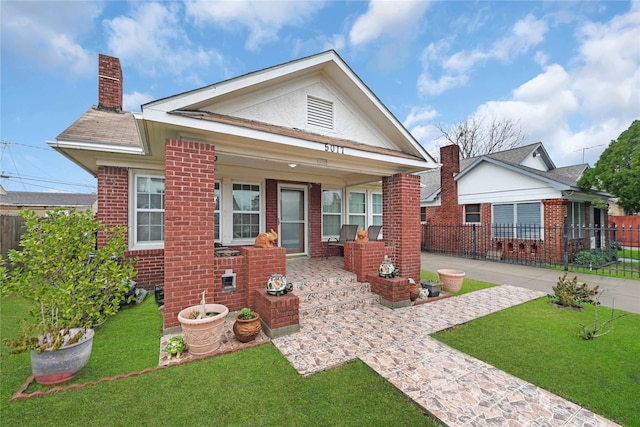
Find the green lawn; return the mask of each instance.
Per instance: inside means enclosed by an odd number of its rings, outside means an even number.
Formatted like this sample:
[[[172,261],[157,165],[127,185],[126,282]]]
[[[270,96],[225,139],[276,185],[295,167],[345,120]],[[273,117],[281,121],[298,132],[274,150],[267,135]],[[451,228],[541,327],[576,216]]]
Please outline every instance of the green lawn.
[[[588,342],[578,338],[579,323],[593,326],[594,316],[594,306],[588,306],[584,312],[556,308],[548,304],[548,300],[543,298],[477,319],[453,329],[435,334],[434,338],[540,387],[586,407],[594,412],[628,427],[640,425],[638,410],[640,406],[640,315],[630,314],[613,322],[613,331],[607,335]],[[599,313],[601,321],[610,318],[611,310],[600,306]]]
[[[497,286],[496,284],[469,279],[465,278],[462,285],[461,289],[457,292],[453,293],[453,295],[459,295],[467,293],[486,288]],[[437,273],[425,270],[421,270],[421,280],[439,281],[439,277]]]
[[[407,425],[438,426],[437,422],[425,416],[413,402],[359,360],[307,377],[301,377],[273,345],[266,344],[229,354],[159,370],[142,375],[15,402],[8,401],[30,375],[29,354],[9,355],[10,348],[3,345],[0,355],[1,369],[0,418],[2,426],[86,425],[99,426],[187,426],[213,425],[236,426],[291,426],[330,425],[334,426]],[[151,297],[142,304],[124,310],[97,329],[92,356],[88,365],[72,382],[79,383],[98,380],[105,377],[137,371],[157,365],[162,319]],[[25,318],[28,308],[24,300],[8,297],[1,299],[0,328],[2,337],[15,337],[19,332],[20,319]],[[28,391],[47,389],[38,385],[29,387]]]
[[[588,274],[601,276],[640,280],[640,264],[635,261],[627,261],[623,262],[615,262],[601,268],[591,270],[585,266],[575,266],[569,265],[569,273],[575,273]],[[555,270],[564,271],[564,267],[561,265],[551,267]]]

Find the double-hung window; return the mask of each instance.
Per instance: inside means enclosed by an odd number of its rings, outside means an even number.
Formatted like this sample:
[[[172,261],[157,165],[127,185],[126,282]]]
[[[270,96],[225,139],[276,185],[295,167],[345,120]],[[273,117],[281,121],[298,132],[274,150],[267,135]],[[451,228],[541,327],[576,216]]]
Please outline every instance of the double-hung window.
[[[260,184],[233,183],[232,188],[233,210],[233,239],[253,239],[259,234],[260,228],[260,210],[261,206],[260,195]]]
[[[371,225],[382,225],[383,206],[382,193],[371,193],[372,201],[372,221]]]
[[[342,223],[342,191],[328,189],[322,191],[322,238],[326,240],[331,237],[337,238],[339,236]]]
[[[358,228],[366,229],[366,192],[353,192],[349,192],[348,204],[349,224],[358,226]]]
[[[135,244],[141,244],[162,243],[164,240],[164,220],[165,198],[165,180],[163,176],[145,175],[136,175],[135,178],[134,200],[135,210]]]
[[[221,226],[220,222],[221,220],[221,215],[220,215],[222,203],[221,196],[221,188],[220,190],[221,183],[218,181],[215,182],[214,197],[214,238],[217,243],[221,240],[221,232],[220,234]]]
[[[468,204],[464,206],[464,212],[465,218],[464,216],[465,223],[480,223],[481,221],[480,208],[480,204]]]
[[[534,202],[532,203],[499,204],[493,205],[493,238],[513,238],[538,240],[542,238],[542,225],[541,202]]]

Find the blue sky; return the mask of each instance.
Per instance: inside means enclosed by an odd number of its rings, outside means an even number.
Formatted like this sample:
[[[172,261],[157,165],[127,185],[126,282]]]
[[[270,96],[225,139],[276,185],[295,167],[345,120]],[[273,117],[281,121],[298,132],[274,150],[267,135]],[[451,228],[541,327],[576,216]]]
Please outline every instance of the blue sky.
[[[0,155],[3,187],[16,191],[95,191],[96,179],[45,145],[97,102],[97,59],[99,52],[120,58],[124,75],[124,108],[139,112],[141,104],[330,49],[335,50],[434,157],[442,141],[433,124],[448,126],[473,116],[507,118],[520,123],[528,143],[542,141],[557,166],[587,162],[593,165],[607,145],[640,116],[640,1],[509,1],[257,1],[196,1],[165,2],[0,1],[1,50]]]

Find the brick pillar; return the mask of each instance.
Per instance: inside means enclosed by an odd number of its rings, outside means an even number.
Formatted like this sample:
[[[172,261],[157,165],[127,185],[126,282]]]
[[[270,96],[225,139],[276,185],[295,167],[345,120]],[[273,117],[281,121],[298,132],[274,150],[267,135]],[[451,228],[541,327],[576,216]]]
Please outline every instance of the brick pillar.
[[[322,188],[320,184],[314,183],[309,185],[309,233],[310,257],[324,257],[326,253],[326,245],[322,241]]]
[[[221,292],[221,285],[215,290],[214,223],[215,149],[214,145],[171,139],[167,139],[165,144],[165,238],[164,242],[165,268],[165,292],[164,325],[165,329],[178,325],[177,315],[179,311],[200,301],[202,291],[207,290],[206,299],[208,304],[215,302],[215,292]]]
[[[269,278],[272,274],[286,274],[286,249],[281,247],[264,248],[248,247],[241,247],[241,254],[246,256],[246,275],[247,281],[246,306],[255,309],[256,295],[256,291],[261,291],[266,290],[266,286]]]
[[[273,229],[274,231],[278,232],[278,184],[276,180],[270,179],[265,179],[265,231],[269,231]]]
[[[401,277],[413,278],[417,283],[420,278],[420,242],[421,238],[420,219],[420,176],[409,174],[397,174],[390,177],[383,177],[383,233],[387,246],[393,247],[393,255],[392,260],[395,267],[399,269]]]
[[[356,273],[358,282],[367,282],[367,276],[370,274],[376,274],[380,265],[384,259],[385,253],[385,245],[383,241],[373,241],[369,242],[345,242],[345,254],[344,258],[345,270]]]
[[[566,208],[567,201],[563,199],[548,199],[543,201],[544,209],[545,232],[544,243],[547,252],[552,262],[563,264],[564,256],[564,248],[563,229],[564,219],[567,213]]]

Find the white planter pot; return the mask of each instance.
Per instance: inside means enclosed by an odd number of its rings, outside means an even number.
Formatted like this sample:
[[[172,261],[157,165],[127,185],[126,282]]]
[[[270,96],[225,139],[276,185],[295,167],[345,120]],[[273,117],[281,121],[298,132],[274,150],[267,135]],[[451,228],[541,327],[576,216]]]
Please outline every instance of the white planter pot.
[[[70,380],[88,363],[91,353],[94,334],[94,329],[87,329],[80,341],[72,345],[64,346],[57,350],[44,352],[39,354],[32,350],[31,355],[32,373],[37,383],[45,385],[49,385],[62,383]],[[71,329],[71,333],[74,334],[80,329]]]

